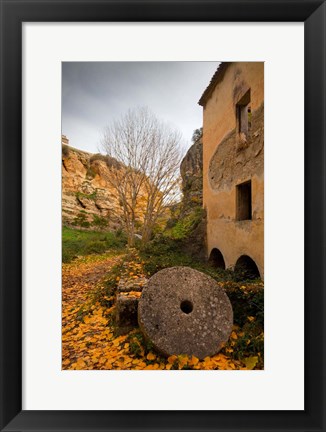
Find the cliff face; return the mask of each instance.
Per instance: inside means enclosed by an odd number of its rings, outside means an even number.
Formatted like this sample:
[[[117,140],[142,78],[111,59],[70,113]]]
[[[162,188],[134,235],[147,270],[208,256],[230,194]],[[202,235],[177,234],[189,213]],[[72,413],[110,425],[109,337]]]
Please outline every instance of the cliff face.
[[[117,192],[109,182],[112,166],[119,163],[115,160],[99,154],[91,154],[66,145],[62,145],[62,219],[64,225],[73,225],[94,228],[104,222],[108,229],[116,229],[121,227],[120,217],[122,213]],[[187,214],[195,207],[202,207],[202,140],[198,139],[189,149],[181,164],[180,169],[182,180],[183,199],[181,205],[179,217],[183,218]],[[142,214],[141,207],[137,213]]]
[[[64,224],[73,224],[83,226],[83,222],[96,226],[99,221],[104,220],[108,223],[108,227],[113,229],[120,227],[119,218],[121,211],[117,194],[108,181],[110,174],[110,164],[118,162],[100,155],[95,155],[63,145],[62,150],[62,218]]]
[[[182,179],[182,186],[183,198],[181,204],[179,219],[192,215],[196,218],[199,218],[196,226],[193,231],[183,244],[186,252],[198,258],[206,259],[206,212],[203,208],[200,213],[199,209],[202,207],[203,199],[203,146],[202,137],[200,137],[190,148],[182,161],[180,168],[180,171]]]
[[[186,207],[198,206],[202,206],[202,196],[203,182],[202,178],[203,162],[203,147],[202,138],[199,138],[190,148],[181,163],[180,170],[182,181],[183,202]]]

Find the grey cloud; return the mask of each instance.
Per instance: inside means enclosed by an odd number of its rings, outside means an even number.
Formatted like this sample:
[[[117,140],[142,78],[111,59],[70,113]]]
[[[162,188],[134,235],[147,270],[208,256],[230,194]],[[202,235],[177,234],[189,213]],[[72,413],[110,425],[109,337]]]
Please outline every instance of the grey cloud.
[[[217,67],[220,62],[63,62],[62,67],[62,133],[68,137],[72,146],[91,152],[97,152],[103,130],[114,118],[118,118],[130,108],[138,106],[148,106],[159,118],[172,124],[182,132],[187,148],[191,143],[192,131],[202,125],[202,109],[197,103],[202,93],[208,84]]]

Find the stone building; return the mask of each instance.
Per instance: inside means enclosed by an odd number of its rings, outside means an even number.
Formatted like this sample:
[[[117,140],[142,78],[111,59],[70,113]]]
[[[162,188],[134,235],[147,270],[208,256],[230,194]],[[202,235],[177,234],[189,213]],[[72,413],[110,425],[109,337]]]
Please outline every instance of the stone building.
[[[227,268],[243,269],[263,278],[264,272],[264,62],[223,62],[218,68],[200,99],[199,103],[203,108],[203,204],[207,213],[207,255],[218,267]]]

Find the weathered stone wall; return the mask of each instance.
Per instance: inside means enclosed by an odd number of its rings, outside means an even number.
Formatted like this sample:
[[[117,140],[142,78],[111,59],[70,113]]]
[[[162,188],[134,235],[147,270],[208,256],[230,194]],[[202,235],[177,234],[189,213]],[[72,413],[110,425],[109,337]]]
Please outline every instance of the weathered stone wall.
[[[262,277],[264,273],[264,130],[264,63],[252,63],[231,63],[223,72],[223,76],[216,85],[209,98],[204,105],[203,122],[203,203],[207,213],[207,256],[215,248],[219,249],[223,255],[226,267],[234,267],[238,258],[242,255],[247,255],[255,261]],[[251,179],[252,191],[252,220],[236,220],[236,186]],[[250,88],[251,126],[246,140],[242,140],[238,130],[236,105],[240,99]]]

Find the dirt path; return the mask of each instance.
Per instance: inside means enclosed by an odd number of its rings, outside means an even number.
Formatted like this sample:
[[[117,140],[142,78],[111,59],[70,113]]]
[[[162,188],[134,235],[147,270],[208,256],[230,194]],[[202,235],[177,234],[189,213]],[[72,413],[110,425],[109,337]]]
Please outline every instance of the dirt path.
[[[119,261],[119,257],[106,257],[99,261],[96,261],[84,259],[78,260],[68,264],[64,264],[62,268],[62,295],[63,309],[68,309],[82,303],[87,300],[87,294],[95,288],[98,283],[102,281],[105,276],[115,264]]]
[[[113,337],[112,329],[108,325],[108,320],[104,316],[106,311],[98,304],[89,304],[90,295],[101,283],[110,269],[119,261],[120,257],[102,257],[95,260],[91,257],[77,260],[72,263],[62,265],[62,369],[110,369],[112,365],[112,355],[117,351],[116,348],[122,340],[118,339],[118,343]],[[82,310],[85,309],[86,313]]]

